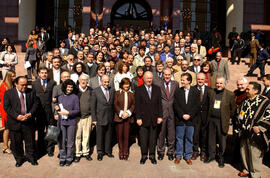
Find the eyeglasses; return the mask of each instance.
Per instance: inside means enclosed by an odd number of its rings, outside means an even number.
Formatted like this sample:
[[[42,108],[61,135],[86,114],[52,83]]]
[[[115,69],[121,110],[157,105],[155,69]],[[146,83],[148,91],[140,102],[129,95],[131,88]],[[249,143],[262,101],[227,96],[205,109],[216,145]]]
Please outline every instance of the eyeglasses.
[[[200,61],[200,59],[194,59],[194,61]]]

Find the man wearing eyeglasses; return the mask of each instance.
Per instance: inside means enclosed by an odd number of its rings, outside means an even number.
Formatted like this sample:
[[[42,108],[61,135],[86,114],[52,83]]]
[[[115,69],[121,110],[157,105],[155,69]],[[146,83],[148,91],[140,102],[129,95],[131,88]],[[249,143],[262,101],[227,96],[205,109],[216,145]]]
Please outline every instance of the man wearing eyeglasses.
[[[200,72],[201,68],[200,66],[201,62],[201,55],[196,55],[193,59],[193,65],[189,67],[189,70],[197,74]]]

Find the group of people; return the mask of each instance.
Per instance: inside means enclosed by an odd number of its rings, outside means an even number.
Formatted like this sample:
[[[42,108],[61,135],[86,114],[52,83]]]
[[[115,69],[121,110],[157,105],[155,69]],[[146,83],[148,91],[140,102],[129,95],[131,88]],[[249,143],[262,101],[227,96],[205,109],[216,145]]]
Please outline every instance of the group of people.
[[[20,167],[25,161],[22,141],[25,140],[26,156],[27,160],[33,165],[37,165],[37,157],[46,154],[53,157],[55,145],[59,146],[59,166],[69,166],[74,162],[79,162],[82,156],[91,161],[91,142],[90,135],[95,129],[96,139],[97,160],[101,161],[105,155],[112,158],[112,146],[113,136],[117,138],[120,160],[127,160],[130,154],[129,150],[133,137],[137,136],[141,150],[140,164],[144,164],[149,157],[152,164],[157,164],[156,151],[158,160],[163,160],[166,154],[169,160],[178,165],[182,158],[187,164],[192,165],[192,161],[198,158],[205,163],[209,163],[217,159],[219,168],[224,167],[224,153],[226,149],[226,141],[231,120],[234,125],[235,134],[239,134],[241,140],[240,145],[245,170],[238,176],[258,176],[262,165],[261,154],[268,148],[269,128],[270,101],[265,96],[269,97],[270,79],[269,74],[263,77],[265,87],[264,96],[260,95],[261,87],[257,82],[248,82],[246,78],[240,78],[237,82],[238,89],[233,93],[225,88],[230,76],[227,60],[223,59],[220,51],[215,52],[214,60],[209,60],[201,39],[191,39],[190,35],[184,37],[182,33],[177,33],[173,36],[170,30],[166,31],[162,30],[159,34],[142,30],[137,34],[132,30],[120,31],[107,28],[104,30],[90,29],[89,35],[68,33],[68,38],[60,41],[60,47],[46,53],[39,65],[32,65],[27,68],[31,71],[36,71],[35,81],[30,71],[26,76],[15,77],[15,71],[9,70],[6,74],[2,85],[7,85],[0,91],[2,112],[6,114],[6,119],[1,115],[11,140],[11,149],[16,161],[16,167]],[[50,126],[56,126],[61,130],[57,143],[51,140],[45,140],[45,136]],[[34,146],[34,135],[36,129],[38,133],[37,147]],[[24,58],[27,62],[31,57],[36,57],[36,53],[30,53]],[[6,134],[4,147],[8,149],[8,134]],[[261,138],[258,143],[253,142],[254,136]],[[32,81],[32,89],[28,89],[28,81]],[[30,45],[28,49],[36,49]],[[248,145],[252,142],[252,148]]]

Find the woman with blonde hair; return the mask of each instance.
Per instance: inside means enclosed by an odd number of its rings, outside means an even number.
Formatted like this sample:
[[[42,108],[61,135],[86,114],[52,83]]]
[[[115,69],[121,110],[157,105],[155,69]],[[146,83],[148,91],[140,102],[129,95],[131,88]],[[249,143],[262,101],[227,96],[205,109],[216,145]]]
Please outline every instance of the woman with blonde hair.
[[[3,151],[4,155],[6,153],[10,154],[11,152],[11,151],[8,145],[9,133],[9,131],[6,125],[7,117],[7,115],[5,111],[4,110],[3,105],[4,95],[5,91],[10,89],[14,87],[14,83],[16,76],[16,75],[15,71],[11,70],[8,70],[2,83],[0,87],[0,111],[2,122],[2,127],[4,128],[3,135]]]

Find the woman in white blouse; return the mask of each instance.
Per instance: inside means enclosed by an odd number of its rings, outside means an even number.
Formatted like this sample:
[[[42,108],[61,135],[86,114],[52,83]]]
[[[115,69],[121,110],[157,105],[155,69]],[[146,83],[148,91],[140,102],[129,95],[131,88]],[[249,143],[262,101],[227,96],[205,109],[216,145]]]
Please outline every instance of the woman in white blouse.
[[[114,83],[115,91],[118,91],[119,89],[119,85],[121,81],[123,78],[127,78],[130,79],[131,82],[134,76],[129,72],[129,64],[126,62],[122,61],[118,66],[118,71],[114,78]]]
[[[4,80],[6,74],[8,70],[12,70],[15,71],[15,65],[18,64],[18,60],[17,56],[15,52],[13,52],[12,47],[11,45],[7,45],[7,50],[2,52],[2,53],[0,57],[0,63],[2,66],[2,76]]]

